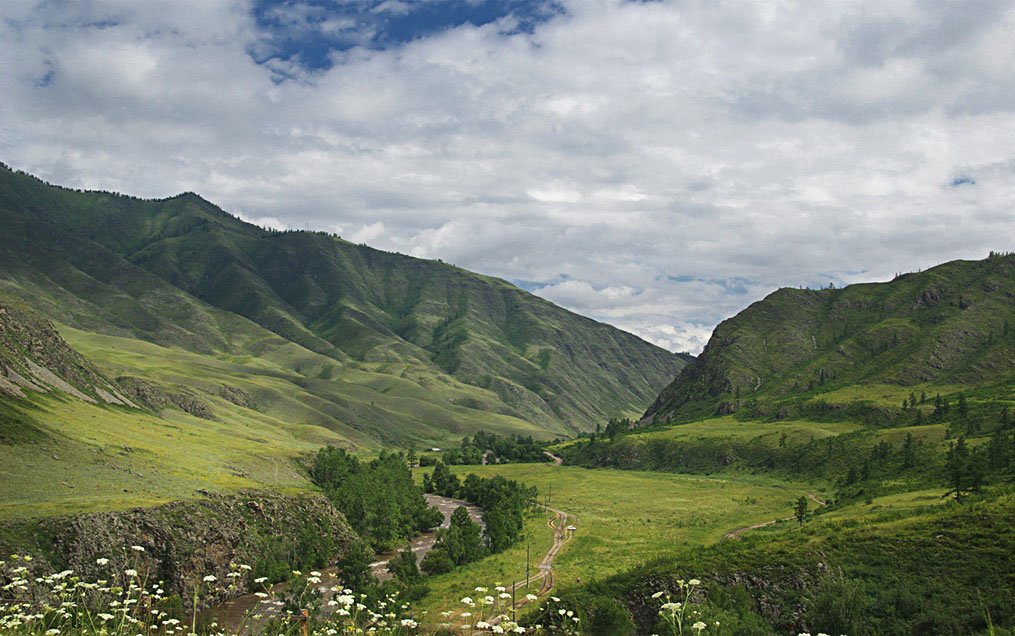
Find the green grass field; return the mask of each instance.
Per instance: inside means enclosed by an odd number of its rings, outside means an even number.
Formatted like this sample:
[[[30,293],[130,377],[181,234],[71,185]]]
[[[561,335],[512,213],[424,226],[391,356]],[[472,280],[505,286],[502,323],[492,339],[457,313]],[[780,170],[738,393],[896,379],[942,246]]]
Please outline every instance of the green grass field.
[[[733,438],[742,440],[760,439],[773,446],[777,445],[784,434],[787,442],[802,442],[829,437],[862,429],[862,425],[845,422],[816,422],[801,420],[769,422],[740,420],[733,417],[718,417],[638,433],[630,434],[629,439],[670,439],[675,440],[697,438]]]
[[[823,497],[820,487],[763,477],[737,476],[718,478],[632,471],[598,470],[543,464],[511,464],[496,466],[461,466],[452,468],[457,474],[499,475],[538,487],[542,498],[549,495],[551,505],[578,517],[576,536],[566,544],[554,566],[558,586],[602,578],[672,552],[674,546],[707,545],[720,540],[732,529],[791,515],[794,500],[807,491]],[[524,542],[507,551],[431,580],[432,594],[420,606],[434,613],[445,608],[457,608],[453,601],[470,594],[475,586],[524,579],[525,549]],[[547,515],[529,520],[527,528],[532,538],[532,563],[538,562],[552,541]]]
[[[927,407],[933,406],[932,399],[937,394],[947,395],[970,389],[966,385],[940,385],[918,384],[905,386],[882,384],[856,384],[821,393],[812,399],[822,401],[832,404],[847,404],[855,402],[865,402],[878,406],[896,408],[912,394],[918,399],[923,393],[928,399]]]
[[[0,518],[21,518],[111,510],[152,505],[199,496],[198,490],[221,491],[266,487],[282,491],[311,488],[296,465],[295,457],[318,449],[328,432],[317,428],[313,435],[306,435],[303,426],[283,424],[252,412],[234,412],[228,421],[217,422],[195,418],[180,411],[167,410],[160,417],[122,408],[105,408],[53,396],[33,396],[30,408],[24,408],[40,426],[44,439],[6,448],[0,467]]]

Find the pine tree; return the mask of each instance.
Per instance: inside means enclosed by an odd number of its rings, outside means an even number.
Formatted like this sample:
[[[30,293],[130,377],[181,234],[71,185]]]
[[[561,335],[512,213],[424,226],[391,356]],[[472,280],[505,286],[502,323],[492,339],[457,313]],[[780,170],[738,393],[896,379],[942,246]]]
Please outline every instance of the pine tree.
[[[956,500],[961,501],[963,497],[963,492],[969,488],[969,450],[961,434],[955,442],[951,444],[946,458],[946,468],[949,480]]]
[[[457,495],[459,491],[459,482],[458,477],[452,474],[444,462],[438,460],[435,465],[431,478],[434,492],[443,496],[453,497]]]
[[[794,510],[794,515],[801,526],[808,513],[808,501],[806,496],[800,496],[795,505]]]
[[[1009,431],[1004,428],[998,428],[993,431],[987,446],[987,458],[989,467],[993,470],[997,471],[1006,472],[1011,465],[1013,445]]]
[[[903,469],[911,469],[914,465],[914,447],[912,433],[907,433],[903,446],[902,453],[902,465]]]

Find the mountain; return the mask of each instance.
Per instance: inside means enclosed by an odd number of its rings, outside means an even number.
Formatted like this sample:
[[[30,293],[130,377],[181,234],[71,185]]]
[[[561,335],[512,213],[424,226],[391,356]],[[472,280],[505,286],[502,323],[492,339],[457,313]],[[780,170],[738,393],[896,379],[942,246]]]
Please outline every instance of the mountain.
[[[717,326],[702,354],[666,387],[642,418],[646,421],[680,420],[708,414],[725,414],[748,408],[760,415],[790,415],[802,403],[844,402],[868,396],[860,389],[847,396],[847,388],[889,385],[905,387],[946,386],[955,391],[967,387],[1011,385],[1015,377],[1015,254],[994,254],[982,261],[952,261],[922,272],[902,275],[887,283],[854,284],[840,289],[780,289]]]
[[[611,417],[637,414],[691,357],[671,354],[630,334],[567,311],[502,281],[442,263],[377,250],[322,233],[268,231],[241,221],[192,193],[156,200],[54,187],[26,174],[0,167],[0,220],[5,232],[0,248],[0,298],[23,302],[53,321],[63,337],[127,394],[188,395],[212,417],[225,418],[230,408],[248,409],[284,422],[323,426],[356,446],[437,444],[481,429],[546,437],[586,430]]]

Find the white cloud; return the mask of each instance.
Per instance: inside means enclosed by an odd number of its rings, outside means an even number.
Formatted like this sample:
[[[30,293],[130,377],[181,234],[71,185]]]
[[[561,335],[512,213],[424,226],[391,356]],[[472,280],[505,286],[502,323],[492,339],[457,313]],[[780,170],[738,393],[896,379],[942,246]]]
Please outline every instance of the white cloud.
[[[368,225],[364,225],[359,229],[348,235],[348,240],[357,243],[367,243],[375,241],[384,235],[385,229],[383,222],[377,222]]]
[[[344,228],[350,239],[444,260],[487,273],[536,283],[537,293],[588,315],[612,322],[665,346],[698,350],[712,326],[778,286],[878,279],[957,257],[982,257],[990,249],[1013,249],[1015,177],[1015,13],[1010,2],[882,1],[857,4],[574,1],[565,14],[524,33],[506,34],[501,25],[463,26],[386,51],[350,50],[330,70],[310,72],[291,62],[255,63],[249,53],[269,46],[242,2],[40,4],[12,1],[0,6],[0,159],[54,182],[159,197],[190,189],[261,224],[282,227]],[[319,28],[342,29],[348,25],[318,21]],[[950,187],[959,175],[976,184]],[[292,29],[307,20],[293,14]]]

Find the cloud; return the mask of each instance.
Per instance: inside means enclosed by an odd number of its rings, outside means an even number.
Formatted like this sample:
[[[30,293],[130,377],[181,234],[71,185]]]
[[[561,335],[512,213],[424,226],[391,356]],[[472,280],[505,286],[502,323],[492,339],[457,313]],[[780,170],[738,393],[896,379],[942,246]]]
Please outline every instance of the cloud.
[[[712,326],[778,287],[878,280],[954,258],[979,258],[1015,236],[1015,83],[1015,13],[1010,2],[897,0],[852,4],[574,1],[519,30],[502,20],[441,29],[381,50],[354,46],[317,51],[327,66],[277,54],[280,38],[298,39],[305,28],[349,30],[341,14],[287,15],[266,26],[245,3],[2,3],[0,22],[0,159],[54,182],[158,197],[191,189],[244,217],[292,228],[342,228],[353,239],[517,280],[551,300],[671,348],[699,350]],[[359,26],[345,35],[377,40]]]

